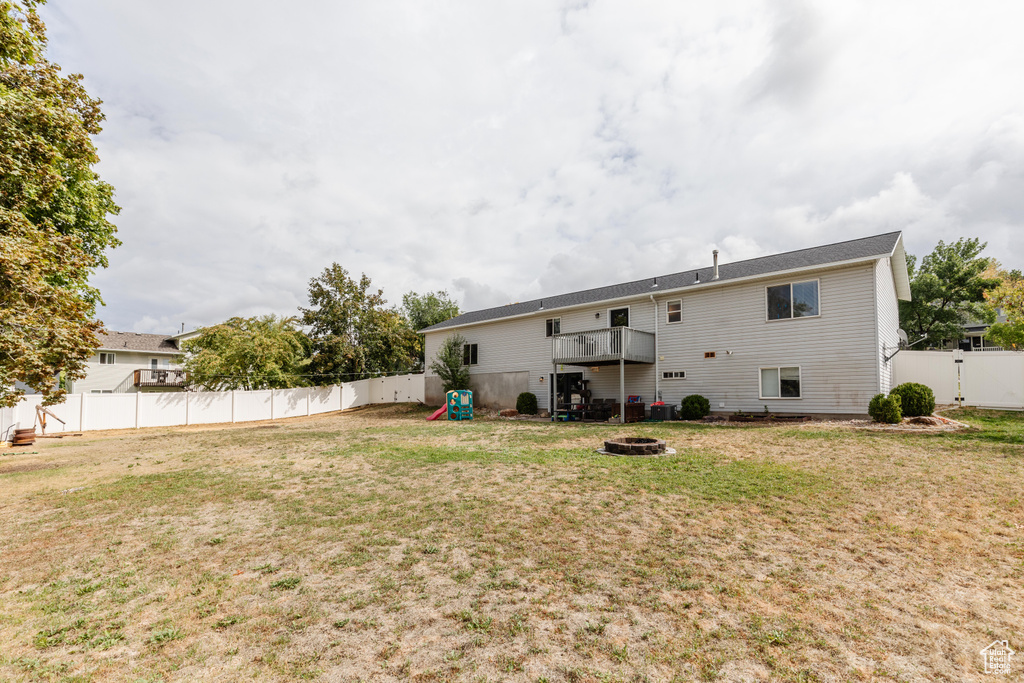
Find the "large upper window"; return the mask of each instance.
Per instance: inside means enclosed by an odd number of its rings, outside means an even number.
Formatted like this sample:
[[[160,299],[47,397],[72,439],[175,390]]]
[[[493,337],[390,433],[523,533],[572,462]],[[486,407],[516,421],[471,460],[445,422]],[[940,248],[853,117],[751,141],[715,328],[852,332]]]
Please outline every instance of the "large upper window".
[[[667,315],[667,323],[676,323],[681,322],[682,304],[681,300],[671,301],[666,303]]]
[[[629,310],[628,306],[623,308],[613,309],[609,309],[609,327],[629,327]]]
[[[546,337],[549,337],[560,334],[560,318],[546,319]]]
[[[800,367],[774,367],[760,368],[760,398],[801,398],[801,374]]]
[[[767,320],[775,320],[819,316],[819,301],[818,280],[811,280],[766,287],[767,307]]]
[[[478,365],[478,345],[474,343],[475,344],[465,344],[464,346],[463,365]]]

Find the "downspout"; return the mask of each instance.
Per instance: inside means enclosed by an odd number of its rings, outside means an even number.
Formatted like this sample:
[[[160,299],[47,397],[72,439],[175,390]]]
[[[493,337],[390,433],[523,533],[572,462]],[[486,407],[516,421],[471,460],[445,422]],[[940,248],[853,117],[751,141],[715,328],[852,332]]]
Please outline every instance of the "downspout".
[[[650,298],[653,304],[654,310],[655,355],[655,387],[656,391],[655,396],[655,401],[661,401],[660,379],[658,339],[658,323],[659,315],[658,304],[653,294],[650,294]]]

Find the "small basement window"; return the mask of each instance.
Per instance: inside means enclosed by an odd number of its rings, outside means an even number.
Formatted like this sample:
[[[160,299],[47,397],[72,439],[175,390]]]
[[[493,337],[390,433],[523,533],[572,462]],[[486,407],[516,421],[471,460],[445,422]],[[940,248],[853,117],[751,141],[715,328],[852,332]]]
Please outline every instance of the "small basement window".
[[[550,318],[552,319],[547,319],[545,324],[546,328],[546,337],[551,337],[560,334],[560,318]]]
[[[801,369],[798,365],[790,367],[778,367],[760,368],[760,398],[765,399],[774,398],[797,399],[802,397],[801,388]]]
[[[463,365],[478,365],[478,345],[474,343],[475,344],[465,344],[464,346]]]
[[[681,300],[671,301],[667,302],[667,323],[669,324],[681,322]]]
[[[99,364],[115,364],[115,358],[116,354],[112,353],[99,353]]]
[[[716,354],[715,350],[710,352],[705,352],[704,354],[704,358],[707,359],[711,359],[716,358]]]
[[[663,371],[663,379],[685,379],[686,375],[685,371]]]

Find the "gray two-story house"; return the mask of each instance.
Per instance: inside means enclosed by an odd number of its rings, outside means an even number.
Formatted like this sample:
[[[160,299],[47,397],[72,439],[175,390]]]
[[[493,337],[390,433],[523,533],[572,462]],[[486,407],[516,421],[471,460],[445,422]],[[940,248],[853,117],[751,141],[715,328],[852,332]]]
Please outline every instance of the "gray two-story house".
[[[892,354],[900,344],[897,299],[910,300],[910,289],[901,231],[885,234],[732,263],[714,264],[707,267],[467,313],[424,330],[428,366],[447,336],[457,333],[465,338],[464,361],[469,365],[475,404],[497,407],[513,407],[519,392],[533,392],[543,410],[602,400],[679,403],[684,396],[697,393],[709,399],[714,412],[771,412],[781,414],[865,414],[871,396],[890,390]],[[440,379],[427,369],[426,402],[443,404]]]

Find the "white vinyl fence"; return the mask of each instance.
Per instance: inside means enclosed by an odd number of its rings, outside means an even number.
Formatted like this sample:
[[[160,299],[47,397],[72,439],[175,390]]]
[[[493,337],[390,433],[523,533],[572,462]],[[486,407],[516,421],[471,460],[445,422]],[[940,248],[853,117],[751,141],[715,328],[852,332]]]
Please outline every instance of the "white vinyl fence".
[[[1024,410],[1024,353],[1007,351],[979,352],[947,351],[902,351],[893,358],[893,383],[917,382],[931,387],[939,404],[954,404],[962,397],[962,405],[988,408]]]
[[[325,387],[251,391],[100,394],[70,394],[64,403],[50,408],[65,424],[47,416],[47,433],[258,421],[319,414],[371,404],[424,401],[424,375],[418,374],[370,379]],[[0,441],[10,440],[14,428],[32,428],[36,418],[36,407],[41,404],[42,396],[25,396],[16,407],[0,409]]]

